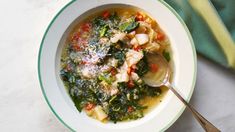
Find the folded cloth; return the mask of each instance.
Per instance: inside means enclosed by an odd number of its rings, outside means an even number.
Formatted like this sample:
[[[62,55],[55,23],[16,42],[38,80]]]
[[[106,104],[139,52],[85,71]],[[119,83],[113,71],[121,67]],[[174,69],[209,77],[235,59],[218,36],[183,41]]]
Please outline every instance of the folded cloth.
[[[178,12],[178,13],[185,22],[189,29],[192,35],[195,45],[197,52],[214,61],[219,64],[226,67],[235,69],[235,13],[235,0],[177,0],[163,0],[166,2]]]

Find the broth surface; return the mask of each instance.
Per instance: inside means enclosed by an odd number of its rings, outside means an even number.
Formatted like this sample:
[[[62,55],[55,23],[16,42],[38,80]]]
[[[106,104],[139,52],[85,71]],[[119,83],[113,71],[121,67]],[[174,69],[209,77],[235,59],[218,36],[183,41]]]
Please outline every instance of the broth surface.
[[[149,71],[154,72],[158,72],[158,66],[157,62],[153,64],[148,64],[146,53],[149,52],[155,52],[163,55],[168,62],[172,63],[170,52],[170,43],[165,33],[161,29],[155,20],[143,12],[132,9],[123,9],[115,8],[94,14],[79,22],[71,31],[64,45],[61,57],[61,68],[60,75],[69,94],[79,112],[84,111],[90,116],[103,122],[110,121],[115,123],[119,121],[135,120],[141,118],[147,113],[157,106],[163,99],[169,88],[162,87],[158,88],[153,88],[145,84],[141,78],[145,74]]]

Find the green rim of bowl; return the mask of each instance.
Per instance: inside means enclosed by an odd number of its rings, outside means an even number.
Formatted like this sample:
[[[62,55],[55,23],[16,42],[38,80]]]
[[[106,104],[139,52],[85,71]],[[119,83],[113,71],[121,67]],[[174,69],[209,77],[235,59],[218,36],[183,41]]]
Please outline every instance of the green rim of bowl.
[[[46,30],[43,36],[40,46],[38,57],[38,76],[42,92],[45,99],[48,105],[53,113],[59,120],[62,124],[72,131],[76,132],[75,131],[75,130],[67,124],[63,120],[56,112],[51,105],[48,99],[46,94],[42,83],[40,67],[41,57],[42,49],[44,42],[45,39],[49,30],[53,24],[54,22],[61,13],[69,6],[76,1],[74,0],[72,0],[61,9],[55,16],[51,21]],[[188,36],[190,40],[193,53],[194,59],[194,73],[192,87],[188,99],[187,97],[187,101],[189,101],[191,97],[194,90],[196,79],[197,68],[196,57],[196,51],[195,49],[193,40],[189,31],[185,23],[184,22],[174,9],[165,2],[162,0],[157,0],[160,2],[170,10],[177,18],[183,26],[188,35]],[[164,131],[168,129],[180,116],[183,112],[185,108],[185,107],[186,106],[182,107],[179,113],[160,131]]]

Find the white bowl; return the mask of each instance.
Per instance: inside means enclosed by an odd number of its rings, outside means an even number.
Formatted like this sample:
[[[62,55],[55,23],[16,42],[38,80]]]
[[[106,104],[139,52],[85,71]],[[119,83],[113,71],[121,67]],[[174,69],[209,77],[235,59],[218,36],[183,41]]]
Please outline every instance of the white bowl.
[[[152,0],[145,1],[141,0],[80,0],[76,1],[73,1],[67,4],[55,17],[50,24],[45,33],[40,48],[38,62],[38,73],[42,91],[45,98],[49,106],[58,119],[66,126],[73,131],[88,132],[94,131],[97,132],[142,132],[144,131],[149,132],[163,131],[170,127],[182,113],[185,107],[180,101],[172,92],[168,92],[161,103],[149,113],[139,120],[117,123],[118,124],[108,123],[102,123],[87,116],[83,113],[79,113],[75,107],[72,101],[67,93],[59,76],[60,53],[66,36],[70,30],[75,24],[85,16],[98,11],[114,7],[126,7],[130,6],[140,10],[143,10],[155,19],[156,19],[160,26],[168,36],[171,42],[172,54],[172,59],[174,62],[174,68],[173,84],[182,96],[189,101],[194,89],[196,77],[196,57],[194,45],[190,34],[185,24],[171,7],[162,1]]]

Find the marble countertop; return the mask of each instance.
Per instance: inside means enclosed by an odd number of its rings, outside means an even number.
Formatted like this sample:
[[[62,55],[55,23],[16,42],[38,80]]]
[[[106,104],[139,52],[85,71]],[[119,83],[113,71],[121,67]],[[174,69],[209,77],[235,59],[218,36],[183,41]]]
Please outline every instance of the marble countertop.
[[[21,0],[13,1],[1,0],[0,3],[0,50],[0,81],[0,131],[11,131],[26,132],[30,131],[39,132],[57,132],[70,131],[62,125],[51,112],[44,99],[39,84],[37,74],[37,57],[41,39],[47,26],[55,15],[69,0]],[[209,120],[222,130],[228,132],[235,131],[235,72],[230,71],[219,66],[198,55],[198,73],[195,91],[190,102],[194,105],[197,110]],[[181,116],[167,131],[170,132],[180,131],[194,132],[203,131],[187,109]]]

